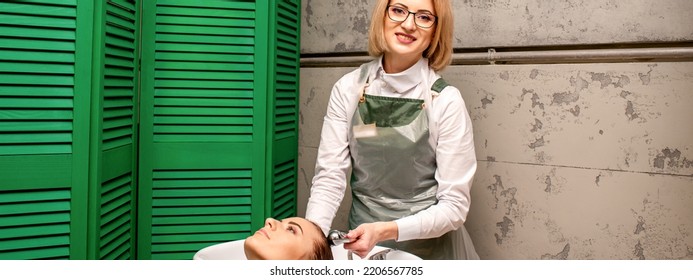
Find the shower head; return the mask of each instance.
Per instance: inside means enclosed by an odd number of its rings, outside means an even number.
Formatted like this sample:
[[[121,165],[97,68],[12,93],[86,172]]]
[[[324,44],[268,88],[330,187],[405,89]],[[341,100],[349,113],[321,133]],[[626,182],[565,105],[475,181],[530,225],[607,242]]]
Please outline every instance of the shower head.
[[[330,230],[328,234],[327,238],[331,246],[336,246],[340,245],[349,241],[349,238],[346,237],[347,233],[337,230]]]

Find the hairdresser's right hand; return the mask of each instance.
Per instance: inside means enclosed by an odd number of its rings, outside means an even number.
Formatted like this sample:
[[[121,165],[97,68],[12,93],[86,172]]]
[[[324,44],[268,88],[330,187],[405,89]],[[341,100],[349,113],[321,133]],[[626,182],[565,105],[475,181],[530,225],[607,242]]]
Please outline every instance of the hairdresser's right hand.
[[[355,229],[351,230],[347,233],[347,238],[353,241],[344,244],[344,249],[352,251],[361,258],[365,258],[368,254],[375,246],[379,242],[387,240],[393,240],[397,238],[398,234],[398,228],[396,223],[392,221],[388,222],[378,222],[362,224]]]

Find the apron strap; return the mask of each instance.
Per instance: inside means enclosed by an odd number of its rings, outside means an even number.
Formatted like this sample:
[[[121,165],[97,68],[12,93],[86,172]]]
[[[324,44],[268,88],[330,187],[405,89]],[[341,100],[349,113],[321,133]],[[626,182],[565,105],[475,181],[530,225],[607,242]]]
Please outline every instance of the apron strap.
[[[359,78],[357,82],[358,87],[359,91],[358,93],[359,95],[359,103],[361,103],[365,102],[365,96],[364,96],[366,89],[369,85],[371,69],[373,66],[377,61],[373,61],[366,63],[362,64],[359,68],[360,68]]]
[[[431,101],[437,97],[439,96],[443,89],[449,85],[443,78],[438,78],[433,84],[431,88]]]
[[[449,85],[443,78],[438,78],[433,84],[431,88],[432,91],[439,93],[441,93],[443,89]]]

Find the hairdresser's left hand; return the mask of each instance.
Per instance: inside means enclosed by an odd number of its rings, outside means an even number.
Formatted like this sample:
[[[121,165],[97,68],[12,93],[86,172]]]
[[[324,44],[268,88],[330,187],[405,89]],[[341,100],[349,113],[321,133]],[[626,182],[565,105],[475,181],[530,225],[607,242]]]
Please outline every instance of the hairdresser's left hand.
[[[368,254],[375,246],[379,242],[387,240],[395,240],[398,236],[398,228],[396,223],[392,221],[388,222],[378,222],[362,224],[355,229],[349,231],[347,236],[352,242],[344,244],[344,248],[353,252],[361,258],[365,258]]]

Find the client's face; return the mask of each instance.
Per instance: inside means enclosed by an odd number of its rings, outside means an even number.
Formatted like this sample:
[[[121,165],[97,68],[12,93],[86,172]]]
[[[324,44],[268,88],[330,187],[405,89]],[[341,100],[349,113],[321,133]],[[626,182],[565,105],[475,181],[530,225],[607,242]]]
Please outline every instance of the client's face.
[[[244,244],[244,248],[247,259],[276,260],[296,260],[307,259],[314,250],[314,245],[316,241],[320,242],[323,237],[322,231],[309,221],[302,218],[294,217],[280,221],[270,218],[265,221],[265,226],[246,239]]]

